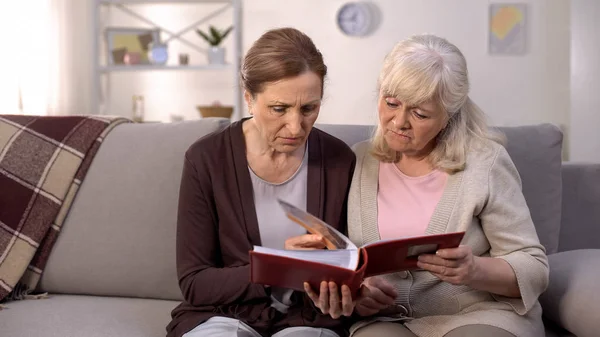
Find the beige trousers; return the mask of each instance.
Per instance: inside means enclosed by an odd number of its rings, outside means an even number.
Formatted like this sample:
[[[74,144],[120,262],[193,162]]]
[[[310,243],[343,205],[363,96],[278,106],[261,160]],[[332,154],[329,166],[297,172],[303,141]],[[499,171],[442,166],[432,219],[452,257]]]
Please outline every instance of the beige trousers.
[[[418,337],[402,324],[394,322],[376,322],[359,329],[354,333],[353,337]],[[487,325],[468,325],[453,330],[446,334],[445,337],[477,337],[481,336],[490,337],[515,337],[514,335],[502,329]]]
[[[235,319],[226,317],[215,316],[183,335],[183,337],[261,337],[261,335],[245,323]],[[326,329],[307,327],[291,327],[278,332],[271,337],[339,337],[336,333],[330,330]]]

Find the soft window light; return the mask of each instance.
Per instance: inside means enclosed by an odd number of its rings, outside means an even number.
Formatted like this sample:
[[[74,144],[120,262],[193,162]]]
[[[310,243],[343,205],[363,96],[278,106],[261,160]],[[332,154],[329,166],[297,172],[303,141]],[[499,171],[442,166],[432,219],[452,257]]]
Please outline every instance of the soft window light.
[[[49,35],[50,21],[49,4],[51,0],[21,0],[0,4],[0,30],[3,36],[2,48],[0,52],[0,114],[47,114],[49,74]]]

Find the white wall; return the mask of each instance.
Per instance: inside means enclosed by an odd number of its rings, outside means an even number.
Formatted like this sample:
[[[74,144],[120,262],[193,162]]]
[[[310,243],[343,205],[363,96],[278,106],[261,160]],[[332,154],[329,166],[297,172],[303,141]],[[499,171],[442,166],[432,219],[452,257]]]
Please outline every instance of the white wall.
[[[569,148],[570,152],[570,159],[576,161],[585,161],[600,162],[600,133],[598,129],[600,125],[600,96],[598,92],[600,85],[600,41],[597,36],[600,29],[600,2],[596,0],[572,0],[571,9],[571,25],[572,33],[571,56],[571,110],[570,119],[571,131]]]
[[[342,35],[335,24],[335,13],[344,2],[340,0],[244,0],[243,31],[244,51],[267,29],[282,26],[293,26],[306,32],[323,52],[329,69],[325,103],[319,121],[325,123],[342,123],[361,124],[375,122],[375,83],[383,57],[397,41],[412,34],[428,32],[446,37],[463,51],[469,64],[472,84],[472,97],[490,116],[495,125],[511,125],[547,122],[568,126],[569,120],[569,0],[540,1],[536,0],[521,0],[529,4],[529,52],[523,56],[491,56],[487,52],[488,1],[474,0],[375,0],[382,13],[382,23],[372,36],[365,38],[351,38]],[[185,114],[187,118],[198,118],[194,105],[211,103],[215,98],[224,103],[231,103],[232,76],[228,72],[118,74],[114,77],[112,95],[114,102],[110,113],[127,115],[131,108],[131,94],[142,93],[146,98],[146,113],[151,120],[168,120],[170,112]],[[173,24],[175,30],[197,19],[207,7],[200,7],[195,11],[188,7],[183,10],[171,10],[164,7],[154,7],[153,13],[161,23]],[[177,44],[171,46],[172,62],[176,62]],[[215,22],[226,25],[229,13]],[[188,39],[199,41],[193,32]],[[197,60],[200,55],[192,55],[192,60]]]
[[[93,56],[92,25],[92,1],[53,0],[55,10],[52,17],[58,21],[56,29],[57,39],[51,41],[55,49],[58,65],[53,71],[50,85],[51,91],[49,106],[50,113],[59,115],[66,114],[88,114],[93,111],[92,100]]]
[[[319,121],[333,123],[373,123],[375,114],[375,83],[383,57],[397,41],[412,34],[428,32],[446,37],[463,51],[469,64],[472,84],[472,97],[491,117],[497,125],[511,125],[544,122],[567,124],[569,105],[569,15],[569,2],[560,0],[548,1],[529,0],[524,2],[530,3],[530,52],[525,56],[500,57],[488,55],[486,50],[488,13],[488,2],[479,0],[384,0],[376,1],[383,15],[382,25],[370,38],[356,39],[343,36],[336,27],[334,17],[336,10],[345,2],[339,1],[306,0],[287,2],[284,9],[279,0],[246,0],[245,20],[245,43],[246,47],[267,28],[285,25],[292,25],[306,32],[322,50],[330,70],[329,86],[327,90],[327,100]]]

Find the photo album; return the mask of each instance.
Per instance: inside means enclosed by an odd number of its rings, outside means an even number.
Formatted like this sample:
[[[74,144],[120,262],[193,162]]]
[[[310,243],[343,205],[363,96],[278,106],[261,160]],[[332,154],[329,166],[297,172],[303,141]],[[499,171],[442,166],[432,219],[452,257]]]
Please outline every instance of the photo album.
[[[364,278],[377,275],[417,269],[417,257],[421,254],[434,254],[438,249],[458,247],[465,233],[460,232],[408,237],[374,242],[358,247],[347,237],[328,224],[314,216],[282,200],[278,201],[289,219],[304,227],[309,233],[321,235],[324,239],[327,249],[309,250],[294,250],[274,249],[255,245],[250,253],[251,282],[255,283],[304,291],[303,282],[308,282],[314,290],[318,291],[320,283],[324,281],[334,281],[340,286],[344,284],[350,287],[352,293],[356,294]]]

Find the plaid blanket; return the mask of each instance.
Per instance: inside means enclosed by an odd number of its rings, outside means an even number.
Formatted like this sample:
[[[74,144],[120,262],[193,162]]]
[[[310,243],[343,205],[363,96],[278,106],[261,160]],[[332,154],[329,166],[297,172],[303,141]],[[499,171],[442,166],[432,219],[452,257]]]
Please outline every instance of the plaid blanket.
[[[25,298],[35,289],[68,211],[92,161],[104,138],[115,126],[129,120],[121,118],[104,118],[97,116],[71,116],[51,117],[12,115],[0,115],[0,302]]]

